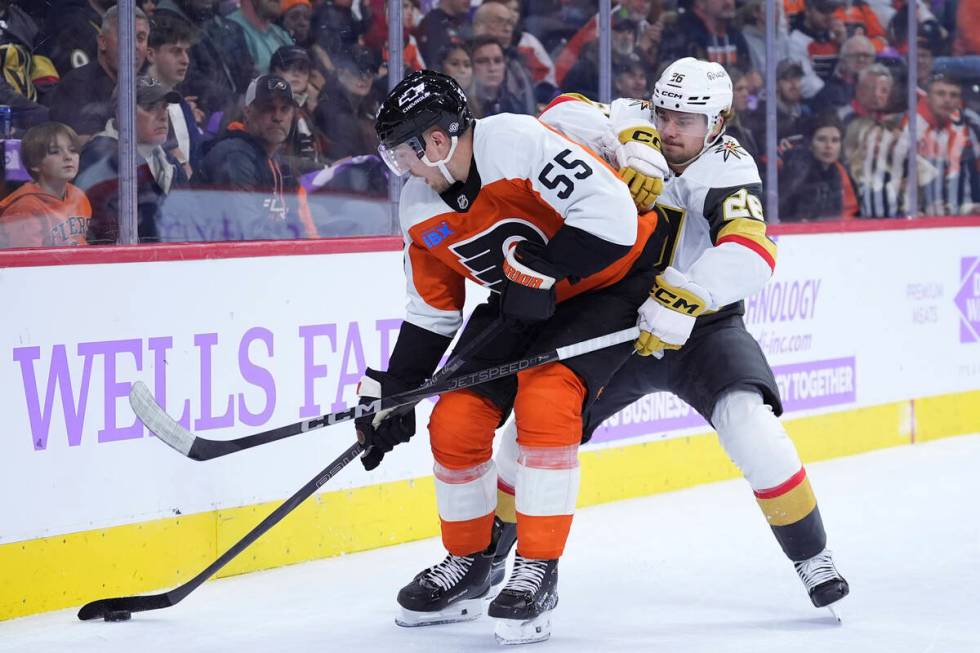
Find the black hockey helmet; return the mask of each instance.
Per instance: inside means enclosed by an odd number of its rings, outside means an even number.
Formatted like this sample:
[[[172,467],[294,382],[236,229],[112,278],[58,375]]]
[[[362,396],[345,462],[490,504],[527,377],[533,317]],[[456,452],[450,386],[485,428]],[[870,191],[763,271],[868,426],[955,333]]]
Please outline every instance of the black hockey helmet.
[[[408,171],[395,157],[395,148],[403,144],[408,144],[418,159],[424,158],[426,144],[423,137],[424,132],[434,126],[440,127],[453,137],[463,134],[471,125],[474,119],[469,109],[466,97],[459,85],[451,76],[431,70],[421,70],[408,75],[390,92],[380,107],[375,127],[381,144],[379,150],[383,159],[396,174],[403,174]]]

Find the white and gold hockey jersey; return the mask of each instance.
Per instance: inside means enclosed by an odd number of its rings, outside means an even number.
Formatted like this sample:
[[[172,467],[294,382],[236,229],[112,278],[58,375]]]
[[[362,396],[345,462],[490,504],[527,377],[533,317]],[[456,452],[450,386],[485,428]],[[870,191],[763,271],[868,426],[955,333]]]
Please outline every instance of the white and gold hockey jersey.
[[[656,203],[660,223],[657,229],[669,229],[668,243],[671,250],[663,262],[676,268],[711,294],[709,309],[717,310],[752,295],[763,287],[771,276],[775,266],[776,246],[767,236],[761,197],[761,180],[755,161],[731,136],[723,136],[685,169],[680,175],[671,175]],[[590,148],[616,167],[617,135],[623,125],[635,126],[638,122],[656,123],[649,104],[638,100],[620,99],[609,105],[595,103],[578,94],[566,94],[555,99],[539,117],[542,122]]]
[[[592,152],[530,116],[503,114],[475,121],[472,162],[466,182],[458,182],[439,195],[420,178],[409,178],[402,189],[399,211],[404,240],[408,303],[406,322],[443,336],[452,336],[461,325],[466,278],[496,292],[504,280],[502,264],[508,249],[522,238],[548,245],[554,263],[567,271],[569,277],[555,285],[557,302],[622,280],[657,226],[657,213],[651,212],[639,217],[628,190],[611,167]]]

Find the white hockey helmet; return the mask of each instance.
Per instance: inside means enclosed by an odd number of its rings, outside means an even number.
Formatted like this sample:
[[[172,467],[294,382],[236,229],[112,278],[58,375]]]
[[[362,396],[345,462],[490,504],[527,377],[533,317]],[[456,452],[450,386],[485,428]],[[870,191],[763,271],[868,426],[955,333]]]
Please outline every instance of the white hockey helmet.
[[[731,110],[733,99],[733,85],[727,72],[721,64],[696,59],[692,57],[686,57],[677,60],[668,66],[655,84],[652,96],[653,106],[671,110],[705,115],[707,119],[707,131],[705,137],[705,148],[710,145],[709,136],[721,119],[723,114]]]

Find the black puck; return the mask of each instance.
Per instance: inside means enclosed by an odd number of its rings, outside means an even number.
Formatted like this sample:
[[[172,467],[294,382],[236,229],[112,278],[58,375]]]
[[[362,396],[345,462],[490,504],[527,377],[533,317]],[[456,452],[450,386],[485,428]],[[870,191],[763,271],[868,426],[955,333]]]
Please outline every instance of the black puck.
[[[126,610],[110,610],[105,613],[104,620],[108,622],[116,622],[131,620],[131,612]]]

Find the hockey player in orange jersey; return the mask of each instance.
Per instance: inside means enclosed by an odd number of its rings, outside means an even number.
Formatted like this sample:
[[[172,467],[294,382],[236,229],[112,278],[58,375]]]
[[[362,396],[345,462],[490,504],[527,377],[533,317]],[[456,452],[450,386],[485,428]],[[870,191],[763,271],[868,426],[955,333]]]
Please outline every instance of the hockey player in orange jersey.
[[[636,310],[647,296],[661,252],[654,241],[656,214],[638,215],[627,186],[602,159],[529,116],[504,114],[474,121],[456,81],[439,73],[423,70],[404,79],[383,102],[377,121],[381,155],[396,174],[410,174],[401,193],[399,209],[404,238],[408,309],[386,372],[368,370],[358,389],[364,401],[417,386],[430,376],[461,325],[466,280],[488,287],[491,298],[475,310],[459,340],[462,346],[498,318],[508,326],[469,362],[476,369],[636,325]],[[550,635],[550,613],[557,602],[557,566],[571,525],[579,483],[577,450],[582,434],[582,406],[596,397],[611,374],[631,353],[628,343],[443,396],[434,408],[429,425],[438,506],[447,558],[420,573],[398,593],[400,626],[417,626],[476,618],[489,591],[497,475],[491,455],[493,433],[512,408],[517,420],[518,456],[516,474],[517,559],[510,580],[488,607],[498,640],[508,643],[539,641]],[[356,423],[359,436],[368,449],[362,462],[370,470],[398,443],[409,440],[415,430],[413,413],[400,417],[363,418]]]

